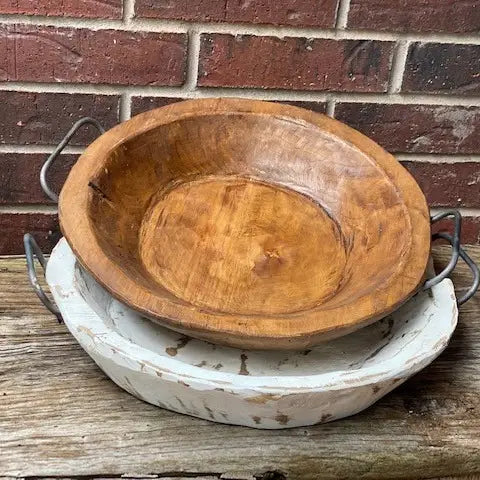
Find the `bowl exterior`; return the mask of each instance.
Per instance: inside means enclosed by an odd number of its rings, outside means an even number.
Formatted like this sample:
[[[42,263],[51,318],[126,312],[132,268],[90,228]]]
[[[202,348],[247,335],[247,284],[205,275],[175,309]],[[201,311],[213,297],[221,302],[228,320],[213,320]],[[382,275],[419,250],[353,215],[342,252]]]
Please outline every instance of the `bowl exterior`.
[[[240,374],[220,377],[200,368],[195,369],[174,359],[163,357],[122,337],[97,314],[78,289],[74,274],[76,260],[65,240],[61,240],[50,258],[47,269],[47,281],[68,328],[82,347],[115,383],[139,399],[173,411],[221,423],[240,425],[263,429],[278,429],[319,424],[352,415],[366,408],[423,368],[441,353],[448,343],[456,325],[457,310],[451,282],[447,279],[435,287],[438,307],[435,327],[421,334],[423,349],[411,349],[404,345],[399,346],[397,354],[387,363],[378,360],[374,368],[359,368],[353,372],[339,371],[322,375],[322,380],[312,382],[310,377],[278,377],[252,377]],[[424,317],[431,317],[424,312]]]
[[[406,380],[408,377],[391,379],[366,385],[329,391],[301,391],[295,394],[284,394],[280,392],[267,394],[252,390],[233,391],[203,390],[187,383],[173,382],[155,375],[130,368],[117,360],[114,355],[110,358],[103,355],[97,350],[86,350],[101,369],[120,387],[141,400],[168,410],[219,423],[245,426],[260,429],[280,429],[315,425],[332,421],[353,415],[367,408]],[[85,349],[85,343],[77,334],[76,339]]]

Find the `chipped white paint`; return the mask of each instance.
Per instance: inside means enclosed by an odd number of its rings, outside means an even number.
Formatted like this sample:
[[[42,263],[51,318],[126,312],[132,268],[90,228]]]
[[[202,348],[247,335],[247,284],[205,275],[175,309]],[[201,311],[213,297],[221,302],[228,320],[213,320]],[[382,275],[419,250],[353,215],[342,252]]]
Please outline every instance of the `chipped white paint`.
[[[52,253],[47,270],[47,280],[67,326],[81,345],[112,380],[130,393],[145,401],[174,411],[220,422],[269,429],[304,426],[341,418],[361,411],[430,363],[446,346],[456,326],[458,313],[452,283],[446,279],[427,293],[419,293],[393,315],[355,333],[308,350],[297,352],[261,352],[243,351],[188,338],[154,324],[115,300],[78,266],[66,241],[62,239]]]

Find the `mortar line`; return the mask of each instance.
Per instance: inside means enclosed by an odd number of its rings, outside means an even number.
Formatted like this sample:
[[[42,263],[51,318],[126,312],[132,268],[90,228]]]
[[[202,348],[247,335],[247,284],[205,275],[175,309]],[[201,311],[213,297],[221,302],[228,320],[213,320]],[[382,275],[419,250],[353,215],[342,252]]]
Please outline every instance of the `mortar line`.
[[[480,106],[480,96],[475,96],[408,93],[391,94],[385,93],[368,93],[338,92],[333,94],[319,91],[304,91],[273,89],[268,90],[245,88],[202,88],[190,91],[182,87],[154,86],[121,86],[66,83],[62,84],[52,83],[10,82],[0,82],[0,91],[10,91],[34,93],[92,94],[97,95],[120,95],[126,91],[135,96],[167,97],[171,96],[187,98],[235,97],[271,100],[310,101],[326,101],[328,95],[335,99],[337,103],[341,102],[416,105],[420,104],[446,106],[464,106],[475,107]]]
[[[132,18],[132,0],[126,0],[126,9],[121,20],[97,19],[81,19],[64,17],[9,15],[0,15],[0,23],[7,24],[20,24],[61,27],[96,30],[111,29],[124,31],[164,33],[184,33],[193,28],[200,33],[221,33],[235,35],[247,35],[284,37],[288,36],[297,37],[355,40],[371,40],[390,41],[405,40],[423,42],[430,42],[480,45],[480,36],[476,34],[421,33],[383,32],[369,30],[345,29],[341,28],[344,13],[339,11],[340,20],[338,29],[325,29],[310,27],[299,27],[233,23],[190,22],[174,20],[146,19]]]
[[[122,11],[122,22],[124,26],[128,28],[130,26],[135,15],[135,0],[123,0]]]
[[[122,92],[121,98],[119,104],[119,118],[120,122],[123,122],[131,118],[131,94],[127,91],[123,93]]]
[[[68,83],[63,83],[23,82],[19,82],[0,82],[0,91],[11,91],[37,93],[52,93],[81,94],[108,95],[120,95],[128,86],[103,85]]]
[[[334,118],[335,114],[335,107],[336,103],[335,99],[328,99],[326,105],[326,115],[331,116],[329,117]]]
[[[348,16],[350,8],[350,0],[339,0],[338,7],[337,7],[335,27],[338,30],[342,30],[346,29],[348,20]]]
[[[405,40],[406,41],[399,41],[396,46],[394,50],[392,62],[392,67],[390,72],[390,76],[388,88],[388,94],[395,94],[400,92],[402,87],[403,79],[404,72],[406,67],[408,51],[409,50],[410,42]]]
[[[4,144],[0,146],[0,154],[43,154],[47,155],[53,152],[57,145],[24,145]],[[62,154],[76,154],[78,155],[84,152],[85,147],[68,146],[63,149]]]
[[[0,214],[57,214],[57,205],[39,204],[21,204],[19,205],[0,205]]]
[[[200,36],[199,32],[192,28],[188,33],[187,61],[187,71],[186,80],[184,84],[184,90],[191,91],[195,90],[197,83],[199,65],[200,45]]]
[[[455,154],[450,155],[442,154],[427,154],[405,153],[399,154],[394,154],[397,160],[404,162],[426,163],[439,164],[473,163],[480,163],[480,154],[469,155]]]
[[[422,163],[445,163],[449,164],[462,163],[480,163],[480,154],[453,154],[431,153],[423,154],[410,152],[412,153],[395,153],[394,156],[400,161],[404,161]],[[56,145],[32,145],[0,144],[0,154],[43,154],[47,155],[55,150]],[[80,155],[85,149],[85,147],[79,146],[67,146],[62,153],[67,154]],[[327,100],[327,115],[329,102],[335,103],[335,100]]]
[[[454,208],[460,212],[463,217],[480,217],[480,208],[455,207],[452,208]],[[441,212],[453,207],[432,207],[430,208],[430,212],[433,216],[434,215]]]
[[[405,161],[421,163],[446,163],[450,164],[459,163],[480,163],[480,154],[445,154],[439,153],[423,154],[413,153],[395,153],[394,156],[400,161]],[[47,155],[55,150],[56,145],[32,145],[0,144],[0,154],[43,154]],[[85,147],[79,146],[67,146],[62,153],[69,154],[80,155],[85,149]],[[328,102],[336,103],[331,99],[327,101],[327,115],[328,113]]]
[[[153,86],[125,86],[64,83],[0,82],[0,91],[10,91],[34,93],[92,94],[97,95],[120,95],[128,91],[132,96],[173,97],[194,98],[231,97],[250,98],[271,100],[312,101],[326,101],[330,98],[334,98],[336,103],[343,102],[412,105],[464,106],[471,107],[480,107],[480,96],[435,94],[406,93],[391,94],[385,93],[365,93],[343,92],[330,93],[318,91],[302,91],[277,89],[225,88],[201,88],[189,91],[183,87]]]

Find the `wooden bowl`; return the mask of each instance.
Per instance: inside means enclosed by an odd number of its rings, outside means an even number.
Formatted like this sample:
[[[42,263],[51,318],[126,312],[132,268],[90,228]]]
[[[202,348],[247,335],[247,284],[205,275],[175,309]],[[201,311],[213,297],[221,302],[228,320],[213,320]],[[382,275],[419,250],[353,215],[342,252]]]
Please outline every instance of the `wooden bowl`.
[[[195,337],[242,348],[265,349],[301,349],[347,333],[387,315],[414,294],[424,278],[430,249],[430,216],[423,194],[414,180],[396,160],[375,143],[354,130],[330,118],[292,106],[240,99],[205,99],[182,102],[144,113],[110,130],[89,146],[72,170],[61,193],[59,211],[62,230],[78,259],[97,281],[121,301],[163,325]]]
[[[241,425],[264,429],[276,429],[312,425],[345,417],[363,410],[426,366],[444,350],[456,326],[458,313],[453,285],[450,279],[445,279],[430,290],[419,293],[391,315],[357,332],[307,350],[297,351],[243,351],[193,339],[154,324],[116,300],[79,266],[63,238],[55,248],[48,262],[46,278],[66,325],[80,344],[110,378],[122,388],[142,400],[167,409],[217,422]]]

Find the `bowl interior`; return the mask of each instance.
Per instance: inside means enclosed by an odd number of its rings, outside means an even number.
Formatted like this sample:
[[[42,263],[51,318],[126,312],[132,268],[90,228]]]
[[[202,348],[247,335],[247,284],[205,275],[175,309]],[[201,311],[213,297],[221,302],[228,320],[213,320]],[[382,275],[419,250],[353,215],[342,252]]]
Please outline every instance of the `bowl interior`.
[[[240,314],[244,316],[290,316],[314,309],[321,311],[353,304],[360,298],[395,281],[411,247],[412,226],[404,200],[388,175],[368,155],[349,143],[307,122],[286,116],[246,113],[206,113],[156,126],[117,145],[90,179],[87,213],[97,241],[107,256],[145,291],[178,304],[214,313]]]

